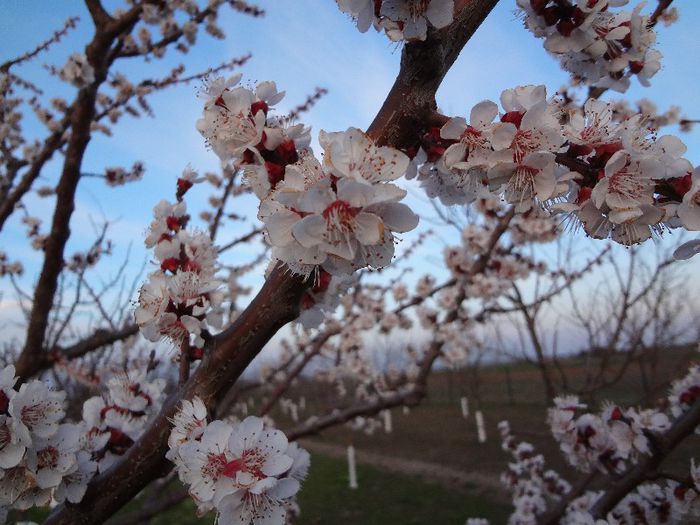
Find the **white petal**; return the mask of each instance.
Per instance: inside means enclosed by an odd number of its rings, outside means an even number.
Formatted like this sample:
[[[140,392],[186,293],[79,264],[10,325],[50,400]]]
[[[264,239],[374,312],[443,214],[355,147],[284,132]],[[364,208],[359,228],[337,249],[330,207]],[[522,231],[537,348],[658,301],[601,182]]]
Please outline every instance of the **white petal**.
[[[326,221],[319,215],[310,215],[302,219],[295,224],[292,230],[292,234],[299,244],[306,248],[314,247],[322,242],[324,234],[326,230]]]
[[[465,118],[460,117],[456,117],[448,120],[448,122],[444,124],[440,131],[441,138],[455,140],[459,139],[467,127]]]
[[[392,231],[400,233],[404,233],[412,230],[418,225],[419,219],[418,215],[413,212],[408,206],[402,203],[387,203],[381,207],[381,216],[385,226]]]
[[[355,218],[355,223],[354,230],[355,236],[360,243],[364,245],[373,245],[378,243],[383,236],[384,225],[381,219],[376,214],[361,212]]]

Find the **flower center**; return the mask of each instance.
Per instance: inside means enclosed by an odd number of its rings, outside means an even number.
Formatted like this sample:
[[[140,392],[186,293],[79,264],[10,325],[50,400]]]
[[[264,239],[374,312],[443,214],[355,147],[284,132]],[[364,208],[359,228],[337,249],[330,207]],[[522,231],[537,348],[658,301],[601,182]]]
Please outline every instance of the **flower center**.
[[[207,462],[203,465],[201,470],[203,477],[217,480],[223,473],[224,475],[227,464],[226,456],[222,453],[218,454],[209,454],[207,457]]]
[[[238,458],[226,463],[222,471],[223,475],[235,480],[239,472],[250,474],[256,478],[256,481],[266,477],[261,469],[264,459],[257,450],[249,450],[251,449],[243,451],[241,458]]]
[[[42,450],[37,453],[38,464],[38,468],[53,468],[57,465],[58,461],[59,453],[57,449],[50,446]]]
[[[326,221],[329,228],[347,232],[352,231],[352,226],[354,219],[360,211],[361,208],[353,207],[346,201],[340,200],[336,200],[327,207],[322,213],[322,215]]]

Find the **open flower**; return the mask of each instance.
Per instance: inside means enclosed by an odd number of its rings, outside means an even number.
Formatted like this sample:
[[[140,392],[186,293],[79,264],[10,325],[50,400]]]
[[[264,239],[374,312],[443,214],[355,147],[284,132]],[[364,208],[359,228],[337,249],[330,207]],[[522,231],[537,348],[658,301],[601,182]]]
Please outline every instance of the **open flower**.
[[[265,224],[267,239],[274,248],[274,255],[298,273],[309,274],[317,264],[333,274],[348,273],[365,266],[382,267],[390,262],[394,252],[394,234],[409,231],[417,225],[418,218],[407,206],[398,202],[407,192],[387,181],[397,179],[409,164],[406,156],[390,148],[378,148],[359,130],[351,128],[343,133],[321,133],[321,142],[327,152],[323,168],[311,155],[306,155],[296,164],[287,166],[284,179],[260,206],[259,217]]]
[[[12,429],[20,444],[29,447],[33,444],[33,437],[48,438],[58,430],[58,422],[65,416],[64,408],[65,392],[51,391],[46,384],[38,380],[33,380],[27,383],[22,384],[16,395],[10,400],[8,412],[12,419]]]
[[[299,490],[300,482],[305,478],[309,464],[309,454],[295,445],[290,445],[282,431],[265,427],[261,418],[251,416],[233,426],[221,421],[214,421],[205,426],[202,432],[183,433],[181,429],[174,429],[178,437],[170,440],[177,448],[177,453],[168,455],[175,463],[182,481],[190,485],[189,491],[202,511],[215,507],[219,513],[218,522],[224,524],[283,525],[286,513],[285,505]],[[184,403],[180,413],[176,415],[176,421],[192,421],[191,407]]]

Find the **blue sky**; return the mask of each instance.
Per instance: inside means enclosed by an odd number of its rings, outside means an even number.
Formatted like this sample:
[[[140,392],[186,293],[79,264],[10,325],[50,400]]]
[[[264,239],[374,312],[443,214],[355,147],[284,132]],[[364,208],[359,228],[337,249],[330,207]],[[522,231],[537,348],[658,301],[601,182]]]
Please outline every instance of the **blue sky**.
[[[134,58],[116,67],[136,79],[165,76],[172,66],[183,62],[193,73],[252,51],[253,57],[242,70],[244,82],[274,80],[288,94],[279,107],[281,113],[303,101],[318,85],[330,91],[304,119],[316,135],[319,130],[343,130],[350,126],[366,128],[381,105],[397,73],[401,49],[378,33],[360,34],[346,16],[339,12],[332,0],[263,0],[256,2],[268,12],[264,18],[254,19],[223,9],[220,24],[228,34],[225,41],[215,41],[202,32],[197,46],[187,56],[171,52],[166,59],[146,63]],[[68,252],[84,248],[92,242],[93,222],[105,218],[116,223],[110,235],[118,249],[105,266],[106,271],[114,271],[131,242],[135,272],[147,256],[141,242],[153,205],[163,198],[171,198],[175,178],[187,164],[200,171],[217,171],[218,163],[193,125],[201,113],[201,102],[196,97],[196,84],[168,90],[151,98],[155,118],[125,118],[110,138],[95,134],[85,159],[84,172],[101,172],[106,166],[129,166],[138,159],[146,165],[145,181],[111,190],[97,179],[84,179],[79,186],[76,210],[71,226],[74,233]],[[438,103],[444,113],[467,115],[474,104],[486,98],[497,100],[503,89],[525,84],[545,84],[550,94],[566,82],[566,76],[542,48],[542,42],[529,35],[514,13],[515,0],[501,0],[460,56],[438,93]],[[63,65],[68,55],[88,42],[91,35],[90,18],[81,2],[65,0],[3,0],[3,15],[0,21],[0,62],[20,54],[36,45],[72,14],[82,17],[78,27],[61,43],[16,72],[38,83],[49,96],[72,98],[75,89],[47,75],[43,64]],[[659,27],[658,47],[664,55],[663,68],[653,79],[651,89],[636,84],[623,96],[632,102],[647,96],[663,110],[673,103],[681,106],[686,116],[700,119],[700,96],[697,89],[700,67],[700,43],[695,22],[700,19],[700,2],[676,2],[681,20],[669,28]],[[27,286],[34,280],[41,257],[24,241],[24,229],[15,217],[0,235],[0,247],[25,263],[28,271],[22,282]],[[695,164],[700,163],[700,130],[680,136],[688,146],[687,157]],[[409,203],[425,215],[435,215],[423,194],[410,187]],[[14,306],[7,282],[2,281],[0,290],[5,292],[0,305],[0,326]],[[31,195],[24,200],[31,213],[50,221],[45,202]],[[190,209],[196,212],[210,194],[202,185],[187,195]],[[440,257],[427,256],[416,269],[440,273]],[[41,137],[43,132],[30,115],[25,126],[30,135]],[[55,183],[58,162],[49,164],[43,184]],[[240,203],[240,212],[255,216],[255,203],[252,199]],[[251,247],[233,256],[234,261],[249,260],[255,250]],[[224,231],[219,242],[236,237],[240,231]],[[455,234],[444,229],[439,238],[448,239]],[[588,251],[591,242],[581,239],[581,250]],[[435,249],[428,247],[430,253],[442,248],[438,239]],[[434,226],[427,219],[422,227]],[[699,260],[687,264],[700,267]]]

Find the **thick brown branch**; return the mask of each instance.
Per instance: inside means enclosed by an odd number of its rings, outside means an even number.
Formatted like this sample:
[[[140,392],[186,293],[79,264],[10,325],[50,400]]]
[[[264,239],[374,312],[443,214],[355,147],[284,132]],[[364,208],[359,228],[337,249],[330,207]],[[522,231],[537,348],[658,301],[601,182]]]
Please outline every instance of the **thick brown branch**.
[[[464,46],[499,0],[469,0],[457,2],[457,9],[462,8],[455,16],[455,20],[449,27],[431,33],[425,42],[406,43],[402,53],[401,68],[396,80],[382,107],[367,131],[376,142],[402,148],[413,146],[417,141],[420,132],[436,111],[435,93]]]

